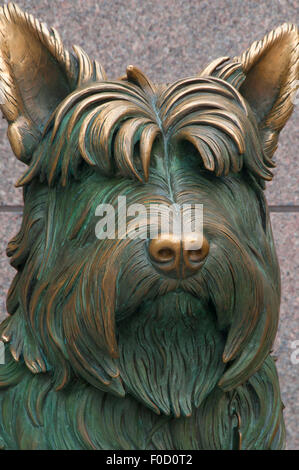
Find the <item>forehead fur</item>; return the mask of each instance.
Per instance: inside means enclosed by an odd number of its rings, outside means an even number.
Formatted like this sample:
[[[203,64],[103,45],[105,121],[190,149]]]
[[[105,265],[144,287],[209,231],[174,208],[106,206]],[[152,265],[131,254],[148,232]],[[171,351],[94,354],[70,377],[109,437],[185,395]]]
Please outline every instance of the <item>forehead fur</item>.
[[[70,177],[76,177],[79,166],[84,163],[97,168],[106,175],[112,175],[117,169],[123,176],[136,178],[142,182],[148,179],[152,151],[154,142],[159,140],[165,156],[179,143],[189,142],[194,146],[205,169],[212,172],[217,176],[226,175],[230,172],[239,172],[244,165],[258,180],[270,180],[272,175],[268,168],[273,165],[264,154],[253,115],[240,93],[229,81],[213,76],[200,76],[185,78],[167,86],[154,86],[146,76],[132,67],[125,78],[115,81],[99,81],[73,92],[57,107],[45,128],[43,140],[35,152],[29,169],[21,179],[18,185],[24,185],[37,175],[51,185],[58,181],[65,187]],[[135,165],[139,158],[139,165]]]

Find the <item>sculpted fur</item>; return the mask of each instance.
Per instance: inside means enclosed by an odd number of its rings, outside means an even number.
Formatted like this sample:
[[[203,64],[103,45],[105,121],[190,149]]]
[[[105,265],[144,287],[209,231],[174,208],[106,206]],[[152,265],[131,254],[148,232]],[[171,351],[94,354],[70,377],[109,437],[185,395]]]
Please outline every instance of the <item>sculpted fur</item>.
[[[278,326],[280,295],[280,279],[267,204],[264,195],[265,182],[272,179],[273,157],[279,134],[291,114],[298,76],[298,32],[296,26],[285,24],[252,45],[241,57],[219,58],[195,75],[168,85],[156,85],[136,67],[129,66],[124,78],[108,80],[102,66],[89,58],[83,50],[74,46],[74,54],[65,50],[58,33],[11,4],[0,9],[0,79],[3,96],[2,111],[9,124],[8,136],[15,155],[29,167],[17,184],[24,189],[24,212],[20,231],[8,244],[7,253],[16,272],[7,299],[8,316],[0,326],[1,338],[6,344],[6,363],[0,367],[0,443],[6,449],[281,449],[284,445],[285,434],[277,371],[270,353]],[[95,236],[98,204],[110,204],[117,214],[119,196],[125,196],[128,205],[141,204],[150,210],[151,205],[203,204],[203,247],[194,253],[168,234],[158,252],[149,236],[150,224],[146,218],[138,224],[145,237],[120,237],[101,239]],[[158,217],[151,224],[160,225]]]

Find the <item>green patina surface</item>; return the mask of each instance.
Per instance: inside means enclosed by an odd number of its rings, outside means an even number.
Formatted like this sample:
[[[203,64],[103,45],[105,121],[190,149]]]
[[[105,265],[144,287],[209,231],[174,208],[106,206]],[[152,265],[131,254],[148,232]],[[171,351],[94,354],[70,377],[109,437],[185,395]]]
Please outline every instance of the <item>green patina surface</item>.
[[[59,36],[12,5],[0,9],[0,78],[4,100],[0,107],[9,124],[8,136],[15,154],[29,166],[18,184],[24,188],[24,210],[21,231],[9,242],[7,253],[17,273],[6,298],[9,316],[0,326],[1,339],[6,343],[6,363],[0,367],[0,446],[11,449],[283,449],[285,434],[276,365],[270,355],[278,324],[280,296],[280,276],[264,189],[271,176],[272,159],[279,133],[292,111],[292,95],[298,75],[298,31],[293,25],[282,25],[236,59],[220,58],[197,75],[163,86],[154,85],[139,69],[130,66],[122,80],[108,80],[102,67],[76,46],[74,55],[65,50]],[[120,197],[126,197],[127,206],[140,203],[148,212],[153,205],[202,204],[204,248],[191,254],[182,240],[164,237],[161,258],[149,237],[150,229],[161,222],[142,218],[139,225],[143,238],[118,237],[100,240],[96,235],[98,205],[108,203],[117,217]],[[25,44],[31,44],[30,55]]]

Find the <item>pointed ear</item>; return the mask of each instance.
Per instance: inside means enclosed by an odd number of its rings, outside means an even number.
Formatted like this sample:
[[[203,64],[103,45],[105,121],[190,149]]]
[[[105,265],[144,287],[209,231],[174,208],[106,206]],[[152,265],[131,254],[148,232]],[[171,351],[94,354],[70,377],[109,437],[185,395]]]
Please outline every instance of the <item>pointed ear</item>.
[[[29,163],[31,155],[41,138],[43,129],[52,112],[63,99],[78,86],[90,80],[103,79],[102,68],[95,62],[91,63],[87,55],[79,48],[74,48],[77,58],[65,49],[57,32],[36,20],[33,16],[23,12],[14,3],[0,7],[0,107],[9,124],[8,137],[15,155],[24,162]]]
[[[239,90],[249,103],[256,115],[262,138],[266,155],[271,158],[276,150],[279,133],[286,123],[292,112],[296,93],[299,83],[299,39],[297,27],[291,24],[284,24],[271,32],[261,40],[253,43],[251,47],[235,60],[241,63],[245,78]]]

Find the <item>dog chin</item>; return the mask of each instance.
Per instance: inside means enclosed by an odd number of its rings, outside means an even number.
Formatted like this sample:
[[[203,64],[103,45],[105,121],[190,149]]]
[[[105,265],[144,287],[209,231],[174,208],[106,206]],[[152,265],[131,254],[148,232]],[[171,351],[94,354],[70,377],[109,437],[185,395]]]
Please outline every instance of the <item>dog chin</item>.
[[[223,373],[225,366],[221,360],[225,342],[225,336],[217,326],[215,313],[212,308],[204,307],[199,299],[185,292],[173,292],[152,300],[144,302],[134,314],[118,325],[119,363],[122,378],[127,392],[157,413],[175,417],[190,416],[194,408],[198,407],[216,385]]]

